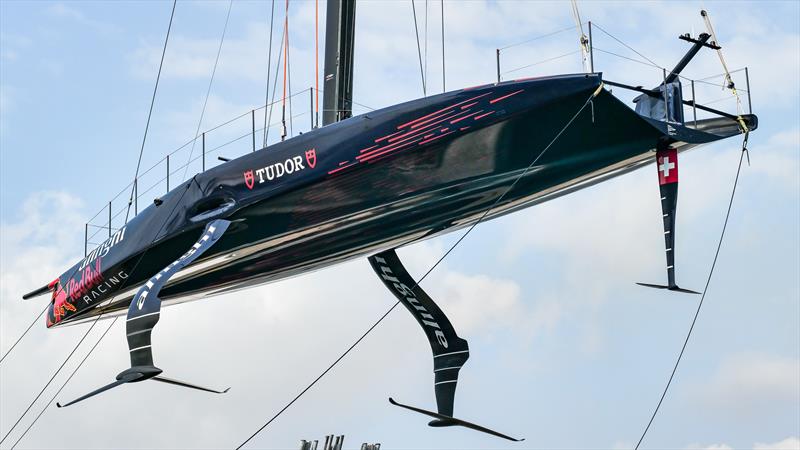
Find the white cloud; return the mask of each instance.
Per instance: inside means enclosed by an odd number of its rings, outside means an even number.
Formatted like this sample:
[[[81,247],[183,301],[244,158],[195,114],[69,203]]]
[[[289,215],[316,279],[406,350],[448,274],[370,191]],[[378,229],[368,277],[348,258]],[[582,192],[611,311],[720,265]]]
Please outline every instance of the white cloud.
[[[800,359],[759,354],[739,354],[725,358],[707,384],[698,390],[698,400],[728,413],[745,417],[757,417],[765,410],[777,411],[781,408],[800,403]]]
[[[695,444],[691,444],[685,448],[688,450],[733,450],[733,448],[726,444],[715,444],[707,445]]]
[[[72,21],[81,25],[91,28],[95,31],[103,33],[107,33],[119,31],[117,27],[109,23],[98,21],[90,18],[80,10],[67,5],[63,3],[55,3],[46,8],[47,13],[52,16]]]
[[[754,444],[754,450],[795,450],[800,449],[800,440],[796,437],[789,437],[780,441],[769,444],[763,443],[758,443]]]

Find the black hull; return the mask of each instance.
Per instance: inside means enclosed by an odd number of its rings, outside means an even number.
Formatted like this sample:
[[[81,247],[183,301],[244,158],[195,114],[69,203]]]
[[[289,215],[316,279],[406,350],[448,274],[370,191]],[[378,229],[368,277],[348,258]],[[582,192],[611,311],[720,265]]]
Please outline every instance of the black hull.
[[[211,206],[234,204],[220,215],[235,223],[208,255],[177,275],[161,292],[165,304],[186,301],[274,281],[463,228],[473,223],[506,191],[600,86],[600,75],[574,75],[530,81],[505,83],[418,100],[340,122],[215,168],[195,177],[196,186],[180,187],[158,209],[149,213],[147,228],[133,220],[129,226],[149,230],[138,235],[139,250],[120,260],[111,270],[127,270],[126,282],[113,293],[87,303],[86,307],[59,320],[58,325],[82,321],[102,313],[109,316],[126,312],[135,288],[192,244],[207,220],[191,220],[198,215],[198,204],[216,198]],[[668,140],[681,151],[738,133],[735,123],[723,123],[711,133],[681,128],[671,134],[659,123],[644,119],[603,90],[525,175],[505,195],[487,218],[492,218],[539,203],[652,163],[654,150],[659,140]],[[241,176],[264,163],[259,158],[296,154],[308,148],[316,148],[315,165],[326,171],[323,177],[298,176],[258,193],[257,175]],[[405,124],[438,120],[437,110],[451,118],[439,135],[413,134]],[[485,103],[484,109],[459,113],[475,99]],[[393,132],[396,137],[379,140]]]

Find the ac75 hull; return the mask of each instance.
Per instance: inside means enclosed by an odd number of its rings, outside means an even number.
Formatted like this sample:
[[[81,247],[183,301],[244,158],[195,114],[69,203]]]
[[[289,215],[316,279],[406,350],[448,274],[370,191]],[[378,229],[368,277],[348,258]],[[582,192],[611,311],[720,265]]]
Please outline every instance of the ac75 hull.
[[[336,123],[226,163],[202,173],[167,194],[160,205],[151,205],[91,254],[59,278],[62,288],[48,312],[48,326],[72,323],[103,314],[124,314],[137,287],[190,247],[208,221],[221,217],[234,222],[224,236],[204,257],[174,276],[160,294],[166,304],[196,299],[284,278],[389,248],[398,247],[472,224],[506,191],[502,199],[489,214],[491,218],[562,195],[651,163],[657,142],[665,140],[681,150],[739,133],[734,121],[708,123],[709,132],[674,127],[639,116],[604,89],[556,140],[556,136],[602,83],[599,74],[581,74],[510,82],[457,91],[401,104]],[[527,166],[553,142],[529,171]]]

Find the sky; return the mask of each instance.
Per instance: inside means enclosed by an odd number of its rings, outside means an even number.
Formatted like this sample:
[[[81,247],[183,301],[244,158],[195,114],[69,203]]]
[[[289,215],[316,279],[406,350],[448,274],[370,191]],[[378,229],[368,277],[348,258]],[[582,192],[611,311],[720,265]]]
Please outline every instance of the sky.
[[[456,416],[527,440],[515,444],[462,428],[429,429],[426,418],[391,406],[386,398],[434,409],[429,345],[410,314],[399,308],[312,389],[248,444],[247,448],[297,448],[300,439],[321,439],[327,434],[345,434],[345,448],[359,448],[362,442],[381,442],[384,448],[434,449],[633,448],[667,380],[697,306],[698,297],[640,288],[635,281],[660,282],[665,278],[661,219],[655,170],[645,169],[481,225],[422,283],[470,345],[470,359],[461,371],[455,407]],[[749,67],[752,108],[760,126],[749,138],[751,164],[743,167],[725,240],[703,308],[672,387],[641,448],[800,449],[800,81],[800,4],[796,2],[579,2],[582,19],[594,21],[595,68],[607,79],[646,86],[659,84],[662,69],[611,55],[644,59],[600,30],[604,30],[664,68],[674,65],[688,46],[676,36],[706,30],[698,10],[708,9],[730,70]],[[133,179],[172,2],[1,2],[0,7],[0,349],[4,354],[44,306],[45,296],[23,303],[21,295],[51,280],[83,255],[84,224],[104,225],[108,201]],[[258,288],[167,308],[153,337],[156,363],[168,376],[231,389],[225,396],[207,395],[155,383],[125,386],[68,409],[48,408],[17,448],[235,448],[289,401],[395,302],[363,259]],[[570,6],[568,2],[444,1],[446,90],[495,81],[495,50],[561,29],[569,30],[501,51],[503,79],[583,71]],[[195,137],[228,7],[227,1],[178,2],[143,157],[141,182],[143,202],[165,190],[163,157]],[[265,105],[270,2],[235,1],[200,130],[208,130],[244,113],[240,119],[207,134],[208,164],[250,152],[250,111]],[[354,94],[357,114],[423,96],[410,1],[364,1],[357,4]],[[703,288],[720,233],[741,148],[738,136],[682,155],[676,250],[678,281],[684,288]],[[88,328],[88,324],[47,330],[42,319],[0,366],[0,434],[5,435]],[[296,134],[310,127],[308,88],[314,81],[314,1],[291,1],[289,12],[292,133]],[[64,402],[108,382],[129,364],[122,322],[114,326],[56,399]],[[427,94],[442,92],[441,3],[429,1],[426,34],[425,1],[416,1]],[[101,320],[51,386],[0,447],[9,449],[111,322]],[[455,233],[398,250],[413,276],[420,277],[459,236]],[[697,84],[697,101],[733,112],[737,106],[715,77]],[[683,74],[698,80],[723,72],[717,54],[704,50]],[[171,155],[174,184],[189,156],[191,144]],[[277,1],[271,68],[275,71],[283,14]],[[262,108],[254,113],[258,129],[265,122]],[[185,172],[199,172],[201,162],[195,159]],[[111,204],[114,214],[125,204],[122,197]],[[743,72],[734,73],[738,88],[744,88]],[[267,141],[278,140],[279,128],[272,127]],[[613,91],[628,103],[630,95]]]

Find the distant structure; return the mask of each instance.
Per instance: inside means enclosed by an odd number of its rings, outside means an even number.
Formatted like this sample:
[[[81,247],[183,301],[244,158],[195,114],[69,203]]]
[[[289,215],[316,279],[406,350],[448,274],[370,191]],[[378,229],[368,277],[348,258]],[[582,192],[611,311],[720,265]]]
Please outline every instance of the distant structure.
[[[300,446],[299,450],[341,450],[344,442],[344,435],[335,436],[333,435],[326,435],[322,449],[318,449],[318,440],[311,441],[303,440],[300,441]],[[381,444],[379,443],[372,444],[362,443],[360,450],[380,450]]]

